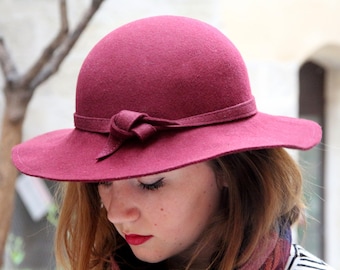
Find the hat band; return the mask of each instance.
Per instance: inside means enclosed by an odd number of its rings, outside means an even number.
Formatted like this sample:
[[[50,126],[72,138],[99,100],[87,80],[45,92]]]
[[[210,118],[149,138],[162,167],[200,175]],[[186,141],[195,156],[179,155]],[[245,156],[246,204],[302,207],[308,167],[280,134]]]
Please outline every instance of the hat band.
[[[257,112],[255,101],[253,97],[247,101],[234,106],[206,113],[179,119],[173,120],[152,117],[145,113],[136,112],[127,110],[123,110],[109,118],[101,118],[82,116],[75,113],[74,116],[74,123],[76,128],[85,131],[97,133],[109,134],[107,143],[96,159],[102,159],[116,152],[123,143],[128,139],[135,137],[139,138],[142,141],[144,141],[158,131],[162,130],[191,128],[224,123],[238,120],[252,116]]]

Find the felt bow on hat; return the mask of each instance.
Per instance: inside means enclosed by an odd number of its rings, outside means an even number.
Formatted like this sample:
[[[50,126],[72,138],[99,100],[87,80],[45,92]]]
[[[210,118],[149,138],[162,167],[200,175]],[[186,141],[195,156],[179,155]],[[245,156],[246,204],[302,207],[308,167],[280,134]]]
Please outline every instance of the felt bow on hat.
[[[90,132],[109,134],[107,143],[97,157],[97,161],[105,158],[116,152],[126,140],[135,137],[144,142],[147,139],[159,130],[176,129],[198,127],[228,122],[233,121],[252,116],[257,112],[254,97],[252,99],[234,106],[215,111],[175,120],[171,120],[153,117],[152,117],[145,113],[136,112],[128,110],[123,110],[112,116],[111,119],[88,117],[82,116],[75,113],[74,116],[74,120],[76,128]]]

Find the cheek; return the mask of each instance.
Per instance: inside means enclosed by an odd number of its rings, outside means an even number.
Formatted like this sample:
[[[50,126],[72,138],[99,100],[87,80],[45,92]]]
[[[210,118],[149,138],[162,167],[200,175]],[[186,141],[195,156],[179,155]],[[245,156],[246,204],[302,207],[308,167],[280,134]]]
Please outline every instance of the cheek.
[[[180,195],[177,192],[177,196],[166,201],[171,202],[164,205],[159,205],[152,214],[153,218],[153,226],[158,229],[163,231],[163,229],[173,235],[180,234],[187,234],[191,232],[197,234],[206,227],[211,219],[218,211],[221,193],[217,186],[212,184],[205,187],[202,192],[197,192],[197,190],[187,190]],[[186,194],[192,194],[189,196]]]
[[[222,196],[222,189],[218,187],[216,183],[211,183],[208,188],[207,191],[204,192],[204,196],[206,197],[207,206],[212,210],[217,210],[220,206],[220,204]]]
[[[157,207],[144,211],[145,216],[157,232],[163,235],[169,234],[170,235],[176,235],[182,226],[182,222],[187,211],[184,211],[183,204],[179,201],[177,196],[172,198],[168,197],[167,198],[163,197],[164,200],[157,201]]]
[[[161,217],[159,219],[155,219],[155,221],[153,225],[156,229],[159,225],[160,224],[162,223],[158,221],[163,220],[164,220],[164,219],[166,216],[164,212],[164,208],[162,207],[161,207],[157,209],[157,215]]]
[[[212,183],[205,188],[201,193],[202,194],[197,194],[196,200],[191,204],[191,215],[187,217],[192,227],[196,227],[199,233],[205,230],[209,226],[212,219],[218,213],[220,206],[221,192],[216,185]]]

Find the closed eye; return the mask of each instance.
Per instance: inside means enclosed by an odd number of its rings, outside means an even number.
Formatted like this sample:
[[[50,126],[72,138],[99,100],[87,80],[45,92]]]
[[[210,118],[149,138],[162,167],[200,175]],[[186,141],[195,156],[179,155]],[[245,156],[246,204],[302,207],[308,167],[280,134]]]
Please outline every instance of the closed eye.
[[[98,182],[98,186],[104,186],[102,187],[107,188],[111,186],[112,185],[112,181],[100,181],[102,182]]]
[[[152,191],[157,190],[162,187],[164,186],[164,178],[162,178],[153,183],[149,184],[143,183],[144,182],[139,182],[140,187],[143,189]]]

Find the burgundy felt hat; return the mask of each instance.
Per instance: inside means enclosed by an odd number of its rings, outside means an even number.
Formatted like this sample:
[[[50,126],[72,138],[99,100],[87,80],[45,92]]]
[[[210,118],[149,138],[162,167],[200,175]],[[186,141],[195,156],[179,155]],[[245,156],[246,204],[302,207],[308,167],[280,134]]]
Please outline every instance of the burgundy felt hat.
[[[39,136],[14,147],[12,155],[15,166],[25,174],[54,180],[69,181],[90,181],[122,179],[153,174],[178,168],[191,164],[212,159],[227,154],[254,149],[280,147],[308,150],[321,140],[321,130],[318,124],[307,120],[265,114],[257,111],[255,102],[251,92],[246,68],[242,58],[235,46],[219,31],[206,23],[190,18],[174,16],[157,16],[132,22],[113,31],[103,38],[90,52],[84,62],[79,74],[76,93],[76,111],[74,115],[75,128],[55,131]]]

